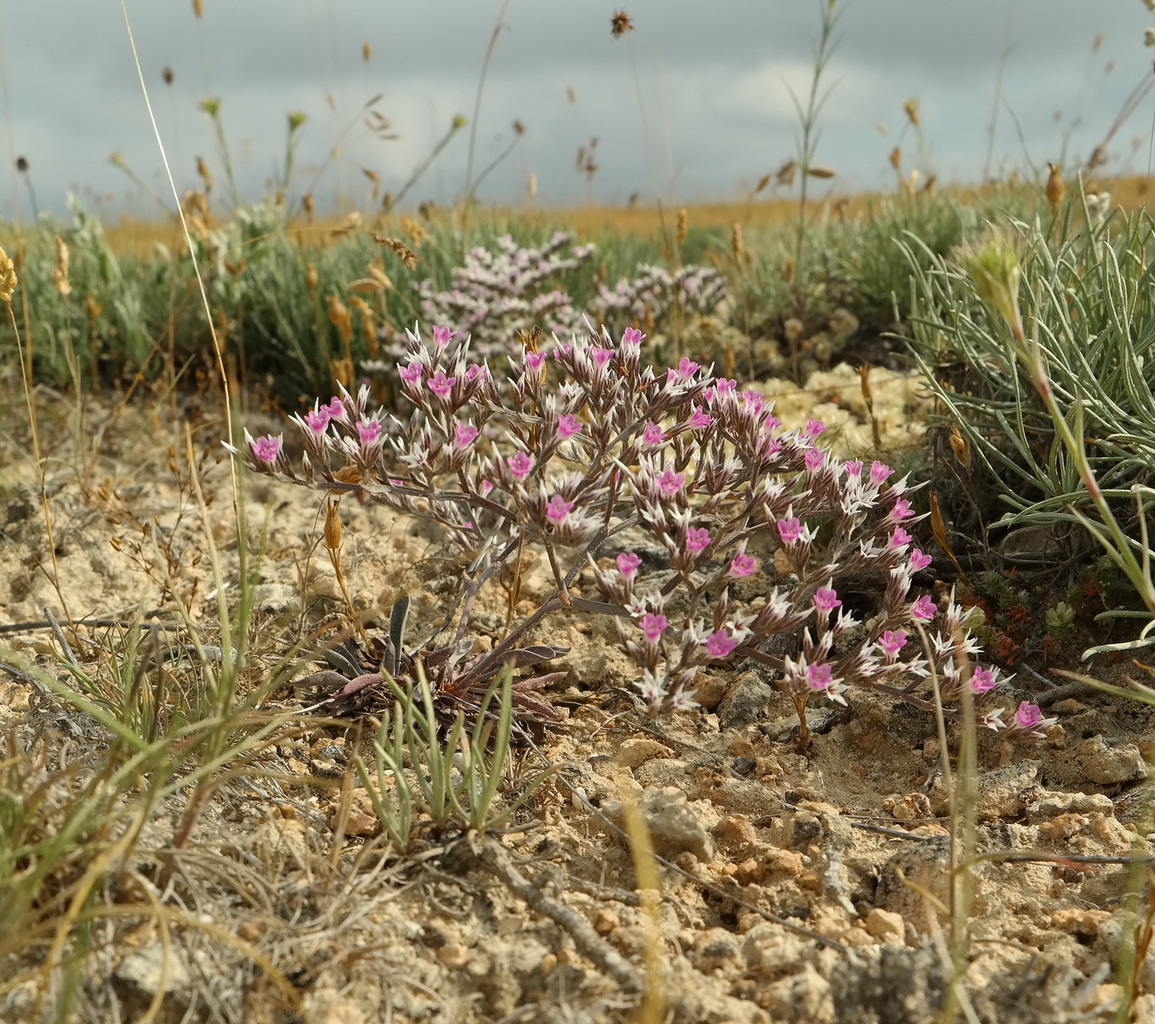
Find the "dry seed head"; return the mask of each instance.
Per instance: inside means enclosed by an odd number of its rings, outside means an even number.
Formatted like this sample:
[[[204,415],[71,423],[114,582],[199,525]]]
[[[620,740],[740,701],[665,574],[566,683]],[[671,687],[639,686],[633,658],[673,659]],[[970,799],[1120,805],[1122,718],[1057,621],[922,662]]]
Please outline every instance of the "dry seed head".
[[[792,187],[798,166],[796,160],[790,159],[780,166],[775,173],[775,177],[777,184],[787,187]]]
[[[369,42],[364,42],[362,45],[362,55],[363,61],[368,62],[371,58],[371,48]]]
[[[901,149],[896,145],[889,154],[889,162],[893,169],[899,172],[901,165]]]
[[[373,232],[373,237],[375,241],[388,247],[397,254],[407,269],[412,270],[416,268],[418,261],[416,254],[404,243],[395,238],[379,235]]]
[[[818,166],[810,166],[808,169],[809,176],[821,179],[829,179],[836,176],[836,172],[830,167],[820,165]]]
[[[55,264],[52,276],[52,285],[62,297],[66,297],[71,291],[71,286],[69,280],[69,248],[61,236],[55,235],[54,240]]]
[[[310,296],[313,296],[317,288],[319,281],[319,275],[317,269],[312,263],[307,266],[305,281]]]
[[[348,234],[360,228],[362,221],[361,214],[357,211],[352,211],[333,228],[330,233],[330,238],[337,238]]]
[[[428,232],[417,222],[411,218],[406,216],[401,219],[401,226],[411,240],[414,249],[420,248],[421,244],[430,237]]]
[[[10,303],[18,282],[14,263],[3,248],[0,248],[0,300],[6,303]]]
[[[736,262],[742,262],[745,255],[745,248],[741,225],[735,222],[732,226],[731,233],[731,249],[733,257]]]
[[[530,196],[536,196],[537,192],[537,178],[536,173],[531,173],[529,177],[527,189]]]
[[[619,38],[626,32],[633,30],[633,26],[629,15],[623,10],[617,12],[612,16],[611,25],[611,33],[614,38]]]
[[[970,462],[970,447],[964,435],[962,434],[957,425],[952,425],[949,437],[950,444],[955,456],[964,468],[969,468]]]
[[[1065,186],[1060,173],[1061,169],[1060,165],[1048,163],[1049,174],[1045,189],[1045,194],[1049,204],[1053,207],[1057,206],[1062,200],[1065,190]]]
[[[174,78],[174,74],[171,68],[166,66],[162,72],[163,79],[166,85],[172,85]]]
[[[193,8],[195,16],[199,19],[203,17],[203,5],[202,0],[193,0]]]
[[[196,164],[197,172],[204,184],[204,193],[210,192],[212,188],[212,178],[206,163],[201,157],[197,157]]]
[[[330,499],[326,504],[326,516],[324,530],[324,541],[327,548],[331,551],[336,551],[340,548],[342,540],[342,528],[338,514],[339,503]]]
[[[677,216],[675,238],[676,242],[680,245],[686,239],[688,232],[688,217],[686,208],[681,208],[678,212]]]
[[[909,119],[911,124],[916,127],[920,125],[918,109],[918,102],[916,98],[910,98],[904,104],[903,108]]]
[[[328,297],[328,317],[331,323],[338,327],[343,337],[351,332],[350,316],[347,308],[337,295],[331,293]]]
[[[311,222],[314,212],[314,199],[312,193],[306,193],[302,198],[302,206],[306,215],[307,219]]]

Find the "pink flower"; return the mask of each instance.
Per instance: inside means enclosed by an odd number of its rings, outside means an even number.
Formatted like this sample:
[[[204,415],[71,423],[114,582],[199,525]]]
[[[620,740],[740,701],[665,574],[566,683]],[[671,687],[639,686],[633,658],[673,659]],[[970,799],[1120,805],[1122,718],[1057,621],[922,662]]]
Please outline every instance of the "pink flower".
[[[438,373],[426,381],[426,386],[432,391],[442,397],[446,397],[451,391],[457,380],[457,377],[447,377],[443,371],[438,371]]]
[[[546,514],[547,518],[554,522],[559,524],[564,521],[574,506],[574,502],[565,500],[561,495],[554,495],[550,500],[546,508]]]
[[[485,380],[487,372],[485,366],[474,364],[466,368],[464,378],[467,383],[471,383],[476,379]]]
[[[622,552],[617,555],[615,560],[618,568],[623,577],[629,578],[638,568],[641,564],[641,558],[635,552]]]
[[[272,464],[277,458],[283,445],[281,436],[274,437],[269,435],[260,437],[250,441],[250,446],[254,455],[261,461]]]
[[[321,406],[320,411],[327,413],[330,419],[334,420],[343,421],[346,415],[344,406],[339,397],[333,397],[327,405]]]
[[[433,339],[435,344],[439,349],[444,348],[448,345],[456,333],[448,328],[435,326],[432,329]]]
[[[878,642],[880,647],[889,655],[895,655],[904,647],[908,640],[908,636],[905,630],[895,630],[897,631],[886,630],[882,635]]]
[[[704,528],[688,528],[686,536],[686,546],[690,552],[696,553],[701,551],[708,547],[711,539],[708,530]]]
[[[732,652],[737,645],[737,640],[729,635],[725,630],[720,629],[708,635],[706,642],[706,650],[713,658],[725,658]]]
[[[801,434],[808,439],[813,440],[826,430],[825,424],[821,421],[813,418],[809,418],[804,428],[802,429]]]
[[[685,478],[684,474],[680,473],[676,473],[668,469],[655,480],[664,494],[672,495],[680,491],[684,484]]]
[[[765,396],[753,389],[744,389],[741,394],[741,398],[744,403],[753,406],[756,410],[760,410],[765,403]]]
[[[657,641],[667,627],[668,621],[664,615],[651,613],[647,613],[639,620],[639,627],[648,641],[652,643]]]
[[[647,446],[652,446],[660,442],[665,439],[665,435],[660,426],[652,421],[647,421],[642,436],[642,443]]]
[[[923,595],[911,604],[909,613],[912,618],[922,621],[929,621],[934,618],[937,610],[934,603],[929,595]]]
[[[916,548],[911,552],[910,563],[910,568],[912,572],[917,572],[928,567],[932,561],[932,557],[924,553],[920,549]]]
[[[591,347],[589,351],[591,357],[596,366],[603,367],[608,363],[615,353],[613,349],[598,347]]]
[[[859,477],[864,464],[860,461],[847,460],[844,464],[844,469],[847,476]]]
[[[1030,730],[1042,724],[1046,724],[1039,706],[1023,700],[1019,705],[1015,715],[1016,725],[1025,730]]]
[[[890,514],[890,518],[894,521],[899,522],[911,517],[914,513],[911,503],[906,498],[899,498],[895,502]]]
[[[567,439],[582,430],[582,423],[575,415],[566,413],[559,418],[558,427],[558,434],[561,439]]]
[[[813,690],[820,691],[830,688],[833,683],[833,677],[831,665],[826,664],[806,666],[806,682]]]
[[[743,553],[734,556],[730,564],[730,573],[736,577],[745,577],[750,575],[758,568],[758,561],[754,556]]]
[[[409,363],[406,367],[400,368],[398,372],[402,380],[408,383],[420,383],[422,377],[423,367],[421,363],[414,361]]]
[[[904,547],[910,543],[912,539],[910,534],[900,527],[896,527],[892,532],[889,543],[889,546],[893,548],[900,548]]]
[[[871,480],[875,485],[880,486],[886,481],[893,472],[890,467],[876,460],[872,464],[870,472]]]
[[[808,448],[804,455],[804,462],[808,471],[813,472],[817,471],[825,462],[826,454],[823,450],[816,448]]]
[[[539,373],[546,357],[545,353],[541,352],[526,351],[524,358],[526,367],[533,373]]]
[[[627,345],[640,346],[641,342],[645,339],[646,335],[639,330],[634,328],[626,328],[623,333],[622,343]]]
[[[802,524],[797,517],[787,519],[779,520],[776,525],[781,538],[784,543],[793,543],[799,540],[803,532]]]
[[[304,418],[305,422],[314,433],[319,434],[324,433],[327,428],[330,418],[327,409],[323,408],[316,411],[312,411],[305,413]]]
[[[689,424],[692,429],[701,429],[707,427],[713,422],[713,418],[703,411],[699,406],[695,405],[692,413],[689,419]]]
[[[455,429],[455,445],[459,448],[465,448],[478,436],[479,432],[478,428],[470,424],[458,422]]]
[[[971,690],[975,693],[982,693],[987,692],[995,688],[998,684],[996,677],[992,671],[981,666],[976,665],[973,670],[971,675],[970,684]]]
[[[737,387],[737,383],[735,379],[719,378],[713,382],[718,395],[722,395],[736,391]]]
[[[829,588],[818,588],[815,593],[813,599],[815,605],[818,610],[825,612],[830,611],[842,605],[841,601],[838,597],[836,590]]]
[[[684,356],[680,361],[679,365],[676,370],[667,370],[668,379],[680,381],[686,380],[693,376],[699,368],[699,364]]]
[[[510,471],[517,480],[524,479],[529,473],[533,466],[533,459],[524,452],[517,452],[516,454],[507,458],[506,461]]]
[[[369,445],[376,441],[381,434],[381,424],[378,420],[373,419],[369,420],[359,420],[356,425],[359,437],[362,445]]]

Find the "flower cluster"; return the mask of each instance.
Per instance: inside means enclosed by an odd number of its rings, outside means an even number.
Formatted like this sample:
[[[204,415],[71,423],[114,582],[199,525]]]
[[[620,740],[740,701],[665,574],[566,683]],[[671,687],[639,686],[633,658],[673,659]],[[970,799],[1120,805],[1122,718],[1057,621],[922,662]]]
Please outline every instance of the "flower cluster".
[[[1020,708],[1011,727],[983,707],[1002,680],[996,670],[974,663],[977,648],[957,603],[912,592],[915,576],[931,564],[908,530],[916,519],[909,483],[880,461],[839,460],[816,443],[825,428],[817,419],[791,430],[773,415],[773,403],[689,359],[660,372],[641,359],[642,332],[630,327],[620,337],[580,335],[505,358],[501,376],[473,355],[468,338],[435,326],[431,342],[411,331],[398,374],[412,413],[403,418],[370,407],[368,388],[339,395],[294,419],[306,451],[297,466],[287,460],[279,437],[249,437],[239,455],[258,472],[327,490],[345,490],[442,524],[449,540],[473,556],[459,631],[480,588],[532,545],[544,551],[553,579],[553,594],[480,660],[476,672],[490,672],[553,612],[564,607],[614,616],[623,648],[640,669],[640,693],[654,711],[691,704],[702,667],[750,658],[793,698],[805,723],[805,702],[816,694],[841,701],[852,686],[874,688],[926,707],[932,673],[945,700],[955,700],[969,687],[986,725],[1031,740],[1049,724],[1032,704]],[[852,581],[872,581],[881,595],[870,607]]]
[[[585,329],[587,314],[598,323],[659,325],[675,308],[684,313],[710,313],[725,298],[725,279],[713,268],[687,264],[672,273],[660,267],[641,265],[637,279],[621,281],[612,290],[601,283],[589,309],[583,309],[565,288],[565,279],[592,261],[596,250],[592,244],[575,245],[573,235],[559,231],[540,247],[521,246],[508,235],[497,238],[495,252],[479,246],[466,255],[463,265],[452,270],[452,288],[438,292],[429,279],[421,284],[422,310],[431,323],[453,323],[472,337],[473,351],[481,357],[508,356],[519,332],[539,327],[562,336]],[[392,353],[396,358],[404,354],[404,341]]]

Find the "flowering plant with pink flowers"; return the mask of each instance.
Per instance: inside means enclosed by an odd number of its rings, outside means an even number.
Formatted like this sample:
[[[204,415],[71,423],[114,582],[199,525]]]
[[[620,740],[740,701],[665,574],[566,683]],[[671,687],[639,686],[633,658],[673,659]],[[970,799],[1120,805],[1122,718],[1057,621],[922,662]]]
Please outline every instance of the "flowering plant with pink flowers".
[[[1003,730],[1002,711],[985,710],[1001,680],[997,669],[975,664],[978,648],[953,597],[938,603],[911,588],[932,558],[913,544],[911,486],[884,463],[837,459],[817,443],[825,425],[815,419],[791,430],[774,415],[772,403],[688,358],[660,372],[641,359],[642,333],[628,328],[617,342],[606,333],[576,335],[540,351],[526,347],[494,368],[472,355],[468,338],[436,326],[429,341],[412,331],[397,373],[413,413],[403,418],[373,407],[366,386],[292,418],[304,441],[304,455],[293,463],[278,437],[247,437],[239,456],[256,472],[321,489],[350,492],[440,524],[447,541],[471,557],[451,647],[467,651],[470,613],[480,590],[531,546],[543,553],[552,579],[550,594],[484,655],[472,655],[444,675],[459,692],[479,689],[554,614],[566,610],[612,616],[622,647],[637,666],[636,691],[653,712],[692,705],[701,670],[751,660],[795,701],[806,742],[806,703],[819,695],[840,702],[853,687],[871,688],[928,708],[931,676],[943,701],[955,701],[969,687],[984,726]],[[1027,708],[1016,716],[1015,735],[1037,739],[1050,722]],[[881,592],[872,605],[863,594]]]

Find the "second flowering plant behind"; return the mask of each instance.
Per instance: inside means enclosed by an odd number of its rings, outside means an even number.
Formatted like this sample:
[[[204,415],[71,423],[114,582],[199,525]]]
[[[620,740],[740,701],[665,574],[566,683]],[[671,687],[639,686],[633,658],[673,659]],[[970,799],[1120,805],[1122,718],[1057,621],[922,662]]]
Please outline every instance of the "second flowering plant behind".
[[[414,413],[403,421],[370,404],[368,388],[338,396],[293,419],[306,451],[294,466],[279,436],[247,437],[242,456],[251,470],[325,490],[355,490],[396,510],[439,522],[450,542],[472,558],[450,649],[458,652],[437,684],[451,697],[479,692],[551,614],[564,608],[614,616],[623,648],[638,666],[638,691],[653,712],[690,704],[701,668],[748,658],[760,663],[796,704],[807,741],[805,702],[818,693],[839,701],[852,686],[868,686],[925,705],[905,681],[930,675],[928,658],[913,656],[908,627],[941,619],[928,653],[944,700],[958,698],[965,686],[984,698],[998,685],[997,671],[971,666],[976,648],[953,601],[941,616],[928,595],[911,596],[912,577],[931,562],[906,531],[914,517],[906,479],[895,480],[888,465],[835,459],[817,444],[823,423],[787,430],[761,395],[687,358],[660,372],[641,359],[642,333],[628,328],[617,343],[605,332],[580,334],[543,352],[527,346],[496,371],[472,356],[468,340],[437,326],[430,341],[408,332],[408,355],[396,369]],[[470,654],[469,617],[478,593],[529,546],[544,552],[553,581],[552,593],[484,655]],[[884,596],[864,623],[848,612],[839,579],[879,580]],[[1009,732],[1037,738],[1045,722],[1026,710]],[[1001,730],[1001,710],[985,712],[982,724]]]

